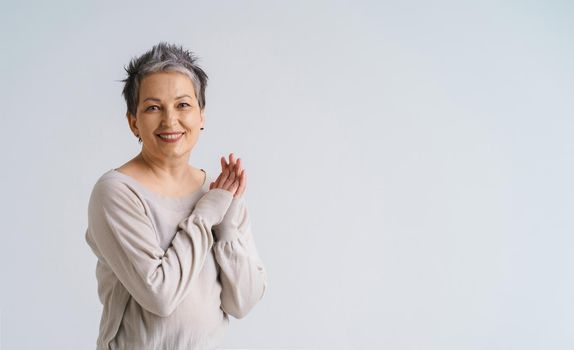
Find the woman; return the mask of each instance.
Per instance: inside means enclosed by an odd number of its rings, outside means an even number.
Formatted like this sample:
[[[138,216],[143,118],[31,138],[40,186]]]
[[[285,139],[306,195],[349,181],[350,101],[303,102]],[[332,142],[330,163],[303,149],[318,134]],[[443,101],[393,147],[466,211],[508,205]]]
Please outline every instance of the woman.
[[[141,56],[132,60],[128,66],[123,93],[127,106],[127,117],[130,128],[142,145],[141,153],[123,165],[105,172],[94,185],[88,205],[88,226],[85,239],[98,259],[96,270],[99,298],[103,305],[97,349],[216,349],[227,331],[228,315],[243,318],[264,295],[266,288],[266,271],[256,251],[244,196],[247,178],[240,159],[231,154],[221,158],[221,172],[215,179],[202,169],[189,166],[188,160],[205,122],[204,111],[207,76],[197,64],[194,55],[180,47],[162,42]]]

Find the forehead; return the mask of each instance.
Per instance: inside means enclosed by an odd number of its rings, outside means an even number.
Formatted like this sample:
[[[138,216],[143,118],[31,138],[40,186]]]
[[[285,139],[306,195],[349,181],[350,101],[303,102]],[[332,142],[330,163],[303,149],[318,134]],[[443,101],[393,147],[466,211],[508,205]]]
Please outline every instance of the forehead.
[[[195,96],[194,86],[191,79],[185,74],[177,72],[159,72],[147,75],[141,80],[139,92],[140,101],[148,97],[152,97],[162,99],[168,99],[187,94],[191,96]]]

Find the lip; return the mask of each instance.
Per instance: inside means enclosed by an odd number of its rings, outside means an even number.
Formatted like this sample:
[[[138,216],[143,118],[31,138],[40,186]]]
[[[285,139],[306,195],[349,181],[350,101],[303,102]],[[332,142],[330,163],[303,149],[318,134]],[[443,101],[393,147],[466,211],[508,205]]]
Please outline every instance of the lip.
[[[163,133],[157,134],[157,137],[163,142],[170,143],[174,143],[180,140],[185,133],[179,132],[175,132],[171,133]],[[159,136],[162,135],[173,135],[175,134],[179,134],[180,136],[174,139],[164,139]]]
[[[161,133],[156,134],[159,135],[169,135],[178,134],[182,134],[185,132],[163,132]]]

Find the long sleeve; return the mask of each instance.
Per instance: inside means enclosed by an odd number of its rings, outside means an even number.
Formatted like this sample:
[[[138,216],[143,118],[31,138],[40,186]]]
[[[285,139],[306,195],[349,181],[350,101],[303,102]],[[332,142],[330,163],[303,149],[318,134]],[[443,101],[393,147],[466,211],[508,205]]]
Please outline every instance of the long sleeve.
[[[247,315],[257,302],[261,300],[267,288],[267,275],[266,270],[257,252],[251,229],[250,219],[244,197],[234,198],[228,210],[220,224],[214,226],[213,230],[216,240],[213,247],[215,257],[220,269],[220,279],[222,284],[221,303],[222,309],[236,318],[242,318]]]
[[[157,234],[141,200],[127,185],[116,181],[100,181],[94,186],[88,206],[88,235],[107,264],[127,290],[143,308],[161,317],[168,317],[193,286],[195,276],[200,272],[214,243],[211,231],[212,226],[220,222],[225,214],[233,198],[231,193],[222,189],[210,189],[196,204],[192,213],[178,224],[178,229],[168,249],[164,251],[160,246]]]

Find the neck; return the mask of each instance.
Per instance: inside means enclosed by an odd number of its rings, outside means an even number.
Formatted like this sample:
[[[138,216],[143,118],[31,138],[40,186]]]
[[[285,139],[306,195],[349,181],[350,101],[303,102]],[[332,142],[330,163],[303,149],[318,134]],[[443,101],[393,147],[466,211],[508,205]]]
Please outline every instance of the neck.
[[[180,183],[189,178],[191,174],[189,164],[185,158],[170,160],[158,159],[149,156],[142,150],[136,157],[136,161],[140,163],[144,168],[161,182],[170,182],[172,181]]]

